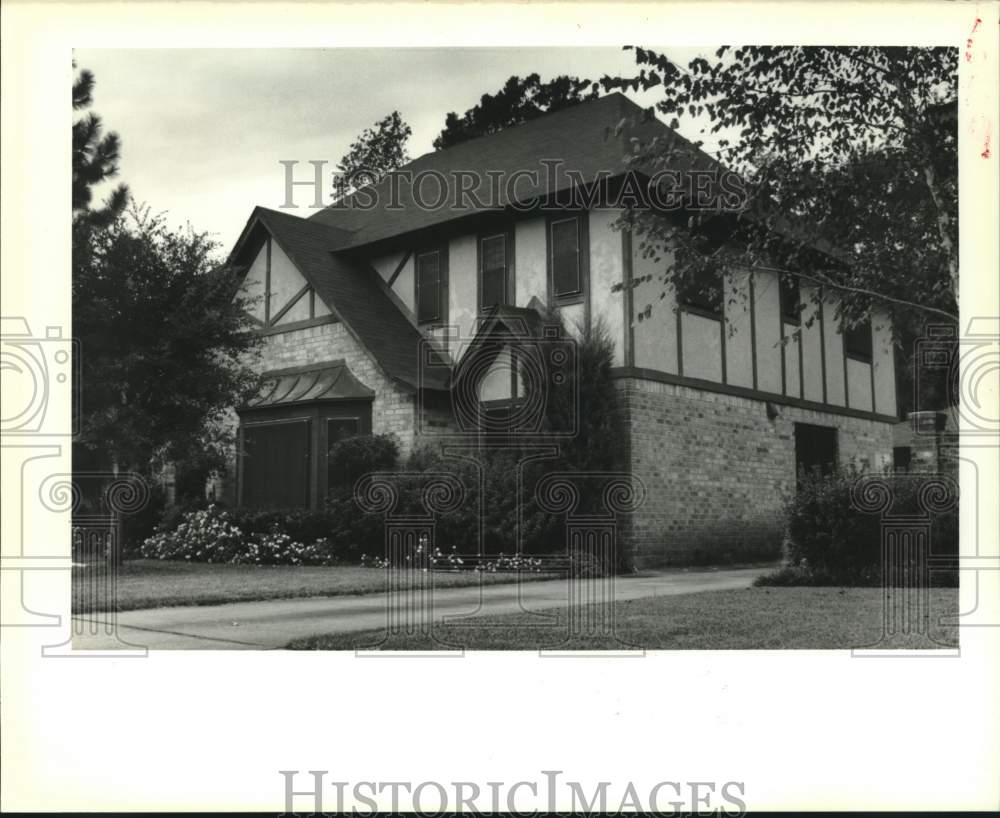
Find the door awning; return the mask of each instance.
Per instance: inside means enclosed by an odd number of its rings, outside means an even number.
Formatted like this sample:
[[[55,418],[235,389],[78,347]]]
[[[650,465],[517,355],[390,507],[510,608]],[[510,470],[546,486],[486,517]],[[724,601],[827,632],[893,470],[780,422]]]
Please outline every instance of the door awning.
[[[375,395],[374,391],[360,383],[342,359],[325,363],[263,372],[260,392],[242,408],[255,409],[316,401],[372,399]]]

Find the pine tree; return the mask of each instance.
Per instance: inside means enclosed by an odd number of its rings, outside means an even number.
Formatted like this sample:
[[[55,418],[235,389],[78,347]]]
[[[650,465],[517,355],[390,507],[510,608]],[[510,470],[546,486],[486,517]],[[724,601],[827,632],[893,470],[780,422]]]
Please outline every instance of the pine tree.
[[[91,208],[94,187],[117,176],[120,156],[120,140],[116,132],[103,133],[103,125],[99,116],[92,111],[83,113],[92,103],[95,80],[90,70],[82,69],[73,84],[73,110],[82,113],[72,126],[72,205],[74,222],[85,222],[95,227],[105,227],[114,221],[124,210],[129,198],[128,187],[122,183],[118,185],[99,208]]]

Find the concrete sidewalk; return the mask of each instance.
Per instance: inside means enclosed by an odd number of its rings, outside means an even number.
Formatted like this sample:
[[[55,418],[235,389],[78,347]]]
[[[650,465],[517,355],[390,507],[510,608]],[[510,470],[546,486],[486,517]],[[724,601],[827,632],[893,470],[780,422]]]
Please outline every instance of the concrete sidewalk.
[[[117,615],[117,636],[106,633],[106,615],[73,617],[73,650],[148,649],[218,650],[229,649],[280,649],[294,639],[320,634],[386,628],[388,601],[386,594],[258,601],[208,606],[170,607],[123,612]],[[432,614],[435,621],[478,615],[516,613],[523,610],[536,611],[567,606],[569,595],[568,581],[563,579],[434,590]],[[767,569],[759,567],[712,570],[675,570],[644,576],[583,580],[573,588],[575,600],[594,601],[612,598],[610,585],[613,581],[613,600],[620,601],[659,596],[745,588]]]

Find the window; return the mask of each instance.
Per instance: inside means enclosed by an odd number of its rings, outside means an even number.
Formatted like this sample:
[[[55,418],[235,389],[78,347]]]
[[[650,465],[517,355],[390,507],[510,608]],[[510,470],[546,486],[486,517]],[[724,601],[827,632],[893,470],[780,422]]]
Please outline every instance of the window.
[[[479,249],[480,273],[480,307],[485,308],[508,303],[508,283],[509,279],[508,238],[506,233],[480,238]]]
[[[447,272],[444,252],[441,249],[416,255],[416,298],[418,323],[427,323],[445,320],[446,291],[447,287]]]
[[[867,362],[872,362],[872,329],[870,319],[865,319],[864,321],[845,331],[845,344],[847,357]]]
[[[582,218],[578,216],[553,219],[549,224],[550,285],[552,295],[556,301],[564,303],[568,300],[582,300],[584,284],[585,244],[582,226]]]
[[[780,300],[782,317],[785,322],[799,325],[801,308],[800,297],[800,287],[798,277],[791,275],[783,275],[780,279]]]
[[[264,508],[309,507],[310,470],[310,423],[307,418],[287,421],[246,424],[243,429],[243,480],[241,501],[244,506]]]
[[[837,442],[837,430],[833,428],[797,423],[795,427],[795,447],[797,476],[800,482],[804,474],[830,474],[836,468],[838,447]]]
[[[723,314],[723,290],[721,274],[715,274],[708,280],[700,280],[689,283],[681,288],[678,299],[679,304],[683,309],[717,319],[721,319]]]

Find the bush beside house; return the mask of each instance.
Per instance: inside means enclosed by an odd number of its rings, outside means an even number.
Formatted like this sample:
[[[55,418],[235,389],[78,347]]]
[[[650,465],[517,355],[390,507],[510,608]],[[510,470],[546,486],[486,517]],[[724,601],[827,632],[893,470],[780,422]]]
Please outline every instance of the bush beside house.
[[[958,585],[957,563],[959,543],[957,484],[932,474],[907,474],[887,475],[875,482],[853,471],[843,471],[830,475],[802,475],[799,490],[787,505],[787,539],[785,565],[776,572],[758,578],[756,585],[877,586],[887,581],[900,586],[924,582],[924,563],[914,550],[898,550],[892,578],[883,578],[882,528],[888,519],[907,517],[911,526],[925,519],[929,527],[930,554],[942,569],[932,571],[927,579],[934,585]],[[879,502],[882,498],[872,494],[872,489],[884,497],[886,505],[883,509]]]
[[[331,446],[331,461],[337,464],[324,511],[241,509],[229,512],[218,506],[185,512],[167,511],[156,533],[143,542],[138,552],[145,558],[261,564],[330,565],[343,562],[373,564],[384,562],[385,530],[383,514],[366,511],[356,497],[360,477],[375,472],[397,472],[392,479],[398,496],[395,514],[427,514],[425,491],[438,474],[451,475],[462,487],[462,498],[452,510],[435,511],[435,548],[443,561],[455,565],[454,556],[476,554],[481,535],[485,553],[494,555],[487,565],[518,568],[537,565],[532,556],[561,554],[565,548],[562,517],[543,510],[534,497],[534,486],[551,472],[600,473],[622,471],[624,421],[611,375],[613,348],[606,329],[597,321],[577,346],[578,384],[565,377],[550,395],[548,422],[555,428],[565,428],[569,414],[580,412],[577,438],[560,444],[558,457],[526,463],[519,495],[517,481],[518,463],[531,458],[512,441],[503,448],[479,450],[477,464],[443,456],[436,448],[417,449],[400,463],[398,445],[390,435],[363,435],[342,439]],[[580,483],[581,508],[601,502],[600,489]],[[524,564],[510,556],[518,550],[529,558]],[[556,312],[548,320],[559,320]]]

